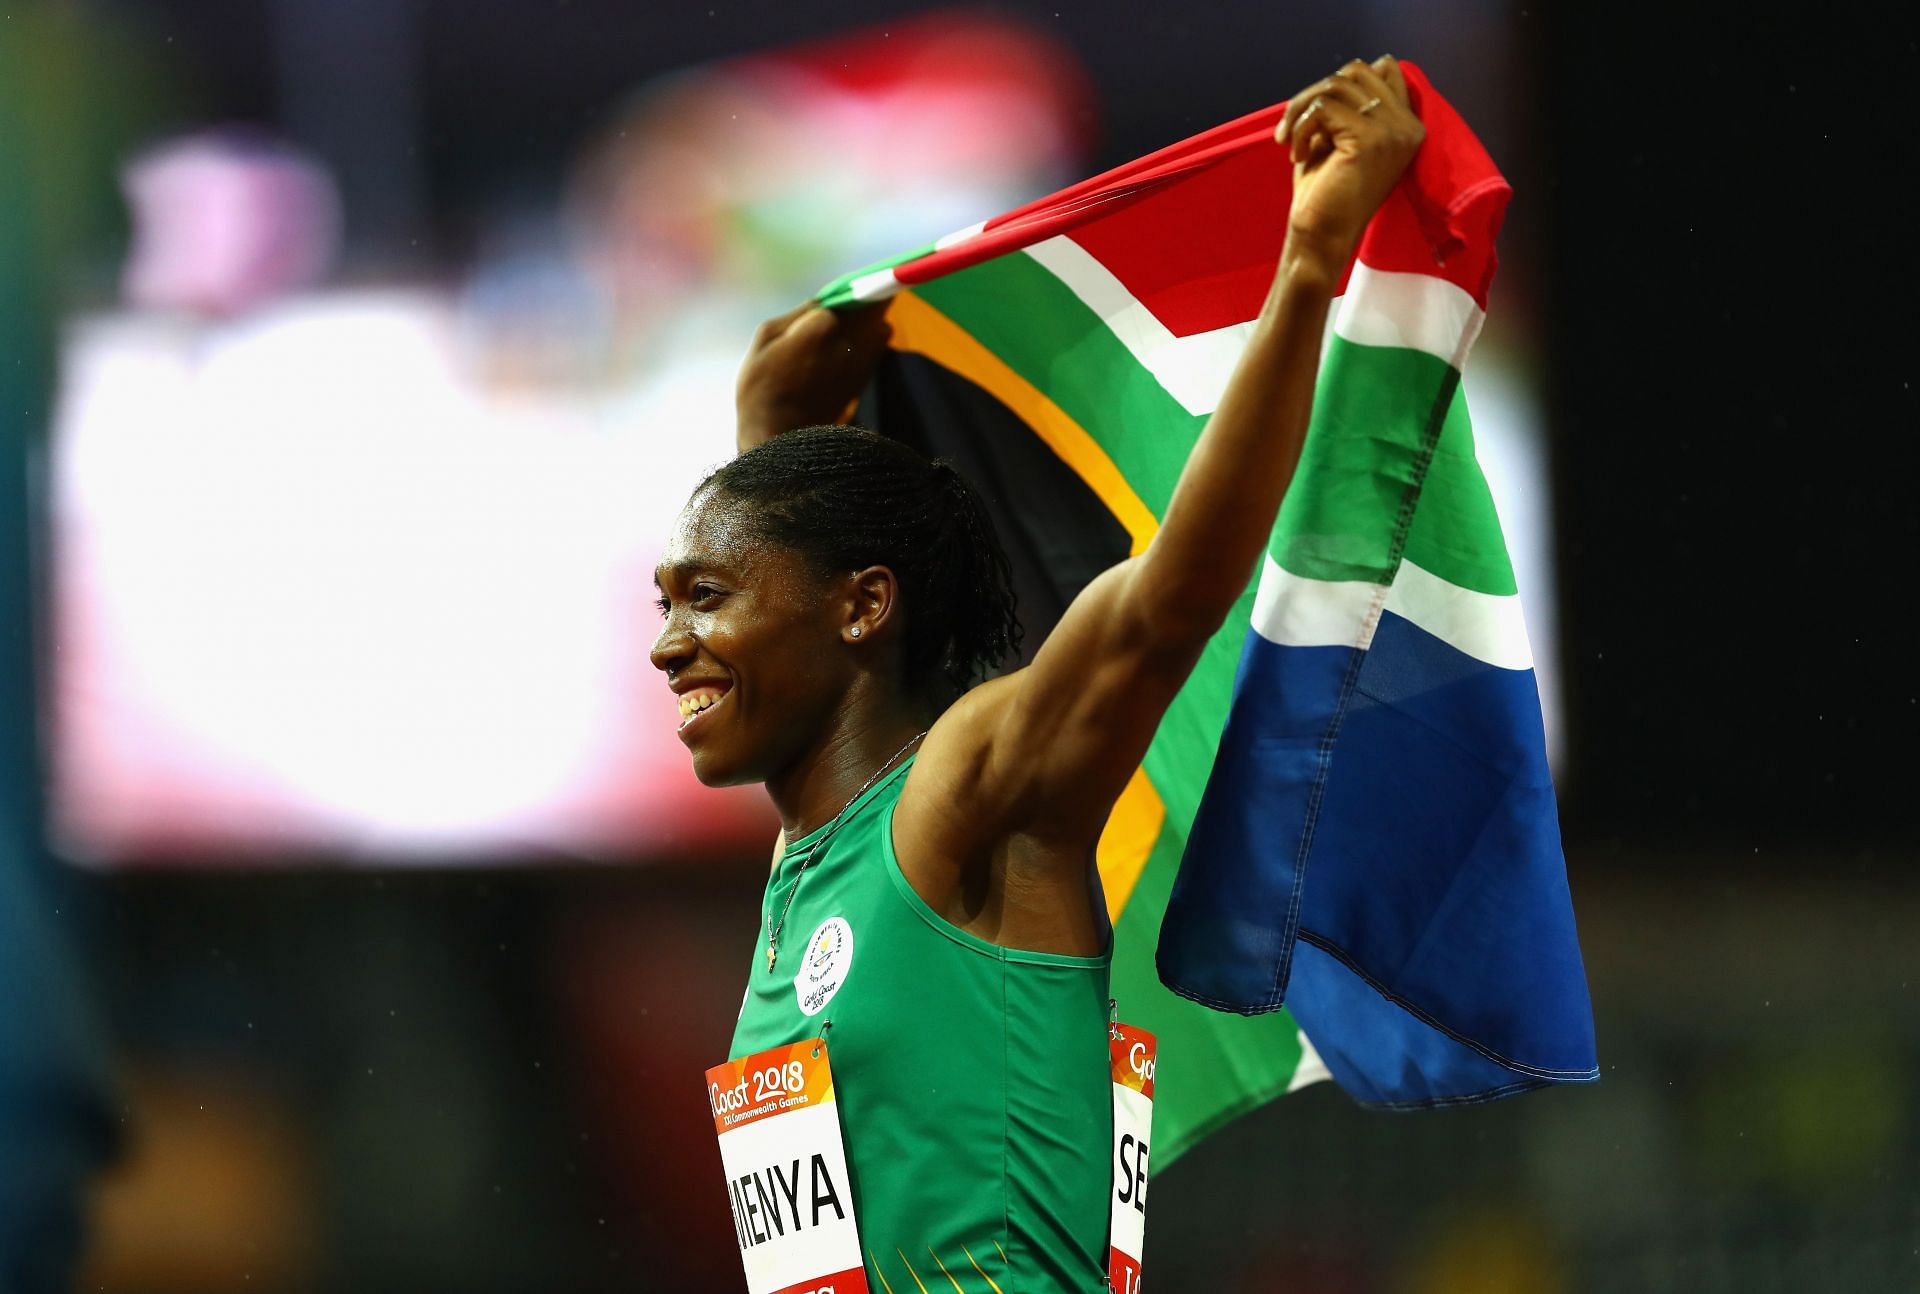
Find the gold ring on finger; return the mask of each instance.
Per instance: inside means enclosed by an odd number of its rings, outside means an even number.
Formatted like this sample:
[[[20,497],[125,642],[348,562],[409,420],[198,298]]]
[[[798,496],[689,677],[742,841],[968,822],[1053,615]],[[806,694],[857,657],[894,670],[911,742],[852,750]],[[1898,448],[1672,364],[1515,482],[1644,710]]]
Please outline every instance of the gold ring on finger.
[[[1382,100],[1379,96],[1375,96],[1357,111],[1362,115],[1369,113],[1381,104]]]
[[[1324,96],[1316,96],[1303,113],[1301,119],[1303,121],[1312,115],[1321,108],[1324,100]]]

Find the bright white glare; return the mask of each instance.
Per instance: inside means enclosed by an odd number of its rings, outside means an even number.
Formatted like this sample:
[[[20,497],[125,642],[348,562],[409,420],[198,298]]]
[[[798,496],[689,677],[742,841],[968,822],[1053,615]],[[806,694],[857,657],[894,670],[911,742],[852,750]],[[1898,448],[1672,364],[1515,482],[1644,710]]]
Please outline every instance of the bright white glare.
[[[1091,101],[1070,53],[1018,23],[950,14],[649,82],[571,158],[553,209],[487,217],[455,291],[363,290],[308,297],[342,216],[326,175],[283,145],[219,133],[156,149],[128,172],[138,250],[126,284],[142,314],[89,321],[70,337],[56,440],[55,818],[70,852],[104,861],[156,852],[241,854],[287,846],[337,854],[608,853],[766,838],[772,820],[760,792],[705,793],[692,778],[671,698],[645,657],[657,630],[650,568],[698,476],[731,455],[734,370],[756,325],[835,273],[1020,203],[1072,174]]]
[[[1519,358],[1487,337],[1474,350],[1463,377],[1479,460],[1499,513],[1522,603],[1542,706],[1549,762],[1558,771],[1562,766],[1564,739],[1559,678],[1559,645],[1553,542],[1553,511],[1545,432],[1532,380]]]
[[[58,434],[60,818],[75,853],[111,856],[156,841],[272,841],[382,854],[530,847],[589,854],[764,827],[764,811],[699,789],[677,739],[675,706],[645,655],[658,626],[650,577],[661,539],[700,469],[730,452],[725,397],[663,423],[634,407],[607,409],[584,391],[500,399],[458,376],[449,314],[431,298],[397,291],[326,297],[288,305],[224,327],[130,317],[84,324],[72,341]]]

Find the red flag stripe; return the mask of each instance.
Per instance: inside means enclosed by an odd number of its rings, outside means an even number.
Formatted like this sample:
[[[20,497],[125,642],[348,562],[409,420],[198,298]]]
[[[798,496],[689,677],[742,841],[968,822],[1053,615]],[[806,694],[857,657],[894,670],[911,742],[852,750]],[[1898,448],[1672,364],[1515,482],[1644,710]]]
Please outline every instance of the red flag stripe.
[[[926,282],[1065,233],[1099,261],[1176,337],[1244,322],[1259,312],[1284,238],[1292,182],[1287,154],[1271,142],[1285,104],[1261,110],[996,218],[973,238],[894,269],[902,285]],[[1405,178],[1366,232],[1358,257],[1376,269],[1432,275],[1463,288],[1483,310],[1496,261],[1491,249],[1510,190],[1477,138],[1414,65],[1403,64],[1416,109],[1427,126],[1427,139]]]

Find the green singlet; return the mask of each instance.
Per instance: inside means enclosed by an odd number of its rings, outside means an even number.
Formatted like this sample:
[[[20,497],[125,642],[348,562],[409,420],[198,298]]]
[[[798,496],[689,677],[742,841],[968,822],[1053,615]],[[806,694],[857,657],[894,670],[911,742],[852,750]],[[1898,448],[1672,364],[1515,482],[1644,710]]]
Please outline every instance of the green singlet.
[[[827,827],[789,843],[768,884],[748,988],[731,1047],[735,1057],[826,1033],[869,1287],[877,1294],[956,1289],[973,1294],[1105,1294],[1113,1101],[1107,1047],[1108,959],[1005,949],[953,927],[917,896],[900,870],[891,841],[893,815],[912,757],[851,803],[834,833],[808,865],[781,929],[776,967],[767,968],[765,939],[794,888],[802,861]]]

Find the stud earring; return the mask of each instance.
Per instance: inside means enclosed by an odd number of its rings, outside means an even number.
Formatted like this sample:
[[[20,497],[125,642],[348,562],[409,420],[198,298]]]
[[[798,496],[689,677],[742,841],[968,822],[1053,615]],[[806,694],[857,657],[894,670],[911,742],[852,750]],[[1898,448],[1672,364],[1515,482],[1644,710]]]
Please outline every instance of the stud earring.
[[[861,627],[856,625],[850,629],[850,636],[854,638],[860,638],[862,631]]]

